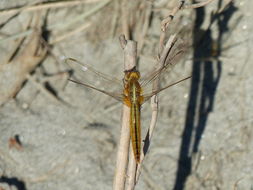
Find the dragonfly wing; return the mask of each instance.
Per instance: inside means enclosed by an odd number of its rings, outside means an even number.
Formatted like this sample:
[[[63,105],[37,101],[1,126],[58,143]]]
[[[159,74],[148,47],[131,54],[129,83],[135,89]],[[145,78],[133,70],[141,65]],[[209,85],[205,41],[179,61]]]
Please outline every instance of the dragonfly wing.
[[[73,76],[69,80],[75,83],[79,84],[88,88],[96,90],[112,97],[119,101],[123,100],[123,82],[117,78],[109,75],[107,75],[96,70],[91,66],[88,64],[83,63],[75,59],[71,58],[67,58],[66,60],[65,58],[65,63],[74,71]]]
[[[185,47],[185,43],[181,42],[180,41],[177,45],[178,39],[173,45],[173,46],[168,53],[166,60],[165,59],[164,63],[160,64],[161,66],[150,73],[147,74],[142,77],[140,83],[144,91],[146,90],[150,91],[150,88],[152,88],[152,84],[154,80],[156,80],[159,76],[159,79],[161,79],[166,76],[170,72],[183,56],[182,55],[184,54],[186,46]]]
[[[151,97],[168,88],[173,86],[186,80],[190,78],[191,78],[191,76],[187,76],[189,77],[186,77],[180,80],[170,84],[164,87],[160,88],[156,90],[154,90],[150,92],[146,93],[142,95],[144,98],[144,102],[148,101]]]
[[[82,82],[70,79],[68,80],[77,84],[79,84],[88,88],[89,88],[93,89],[97,91],[105,94],[112,97],[117,100],[121,102],[123,102],[124,96],[125,95],[111,92],[104,91],[106,90],[99,89],[95,87],[88,84],[82,83]]]
[[[96,76],[94,77],[98,77],[101,81],[101,79],[106,81],[108,82],[117,83],[117,85],[122,85],[122,81],[115,77],[110,76],[98,71],[95,69],[90,65],[79,61],[73,58],[66,58],[65,61],[69,66],[77,72],[78,70],[82,72],[82,74],[87,75],[91,75],[88,73],[94,73],[92,74]]]

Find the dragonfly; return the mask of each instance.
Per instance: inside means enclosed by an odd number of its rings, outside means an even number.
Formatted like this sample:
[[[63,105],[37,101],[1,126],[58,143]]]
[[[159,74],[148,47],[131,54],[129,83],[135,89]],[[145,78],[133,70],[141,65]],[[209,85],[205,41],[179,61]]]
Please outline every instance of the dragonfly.
[[[129,70],[124,71],[124,76],[123,81],[117,78],[110,75],[105,74],[96,70],[90,65],[86,63],[81,62],[73,58],[66,58],[65,61],[76,73],[75,78],[72,77],[68,79],[70,81],[83,86],[97,91],[107,95],[121,102],[130,108],[130,124],[129,122],[131,142],[134,155],[134,157],[137,163],[140,163],[141,147],[141,106],[146,102],[153,96],[166,89],[174,85],[186,80],[190,78],[191,76],[186,77],[180,80],[163,86],[161,85],[157,88],[152,87],[155,80],[161,79],[168,74],[168,72],[176,65],[178,58],[182,57],[183,49],[178,47],[173,48],[168,52],[167,59],[161,67],[156,68],[141,77],[140,73],[136,67]],[[103,88],[109,84],[111,88]],[[175,41],[172,45],[175,46]],[[96,80],[94,83],[94,77]]]

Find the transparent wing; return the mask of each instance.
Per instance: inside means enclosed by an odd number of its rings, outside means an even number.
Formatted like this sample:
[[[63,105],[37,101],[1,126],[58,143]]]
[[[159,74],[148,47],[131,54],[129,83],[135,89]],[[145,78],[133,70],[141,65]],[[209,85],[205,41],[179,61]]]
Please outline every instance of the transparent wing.
[[[71,58],[65,58],[65,63],[72,69],[74,73],[69,80],[73,82],[81,85],[85,87],[93,89],[112,97],[119,101],[122,101],[124,96],[123,93],[123,82],[117,78],[109,75],[107,75],[96,70],[91,66],[87,64],[81,62],[75,59]]]
[[[145,99],[145,96],[152,96],[169,87],[172,86],[173,82],[170,82],[172,77],[169,77],[169,73],[177,64],[183,56],[183,55],[186,51],[187,46],[184,42],[180,41],[175,41],[167,55],[167,56],[163,64],[161,64],[160,68],[156,68],[151,72],[145,75],[141,78],[140,83],[143,90],[143,94]],[[153,83],[159,76],[159,83],[158,88],[153,88]],[[178,77],[183,78],[184,73],[182,73],[180,77],[179,75]]]
[[[163,87],[164,88],[160,88],[156,90],[153,90],[150,92],[143,94],[144,100],[144,102],[148,101],[151,97],[168,88],[173,86],[186,80],[190,78],[191,78],[191,76],[187,76],[189,77],[186,77],[180,80],[175,82]]]
[[[122,94],[110,92],[96,88],[96,87],[83,83],[79,81],[75,81],[75,80],[70,79],[68,80],[77,84],[79,84],[88,88],[90,88],[105,94],[114,98],[119,101],[123,102],[123,97],[124,95]]]

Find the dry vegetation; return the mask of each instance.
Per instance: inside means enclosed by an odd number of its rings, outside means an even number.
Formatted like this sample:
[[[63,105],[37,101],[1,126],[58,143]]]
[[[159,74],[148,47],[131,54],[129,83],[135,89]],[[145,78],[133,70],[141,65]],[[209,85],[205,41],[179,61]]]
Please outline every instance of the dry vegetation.
[[[243,189],[252,187],[252,174],[248,174],[252,167],[252,162],[247,163],[253,153],[250,149],[252,137],[252,119],[250,115],[252,109],[246,106],[250,96],[244,95],[253,88],[246,85],[252,78],[247,78],[249,71],[245,54],[239,54],[237,60],[243,60],[240,69],[236,63],[228,66],[227,62],[226,49],[234,55],[233,49],[245,45],[246,38],[234,37],[243,19],[235,3],[231,0],[204,0],[199,3],[187,1],[96,0],[46,1],[4,1],[0,2],[0,104],[1,108],[0,115],[0,189],[8,189],[15,188],[19,190],[42,189],[109,189],[144,189]],[[137,64],[140,69],[146,71],[155,66],[160,67],[168,62],[167,53],[184,49],[184,56],[180,56],[176,63],[180,65],[164,80],[178,81],[192,72],[192,79],[188,83],[178,86],[175,91],[159,98],[159,108],[157,97],[151,98],[151,109],[144,106],[143,121],[143,143],[144,151],[141,156],[141,163],[136,165],[129,148],[128,115],[123,112],[121,137],[119,128],[120,106],[92,91],[77,88],[67,80],[73,73],[64,63],[63,58],[70,56],[89,63],[101,71],[117,75],[123,71],[123,66],[117,63],[125,61],[125,69]],[[137,47],[128,49],[129,40],[137,41]],[[236,85],[244,87],[235,90],[235,96],[230,92]],[[241,111],[229,109],[231,102]],[[222,73],[226,77],[236,76],[236,78],[221,80]],[[122,33],[126,39],[117,40]],[[116,147],[120,150],[116,159]],[[157,119],[158,109],[162,115]],[[173,45],[176,40],[182,45]],[[159,127],[153,130],[158,122]],[[226,95],[231,95],[229,101]],[[113,174],[116,170],[113,184]],[[151,144],[154,148],[149,150]]]

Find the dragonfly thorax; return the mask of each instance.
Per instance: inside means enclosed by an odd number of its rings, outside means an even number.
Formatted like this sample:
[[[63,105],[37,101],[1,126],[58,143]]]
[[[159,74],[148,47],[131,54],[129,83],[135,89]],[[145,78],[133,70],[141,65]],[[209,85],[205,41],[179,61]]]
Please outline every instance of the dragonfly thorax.
[[[138,81],[140,79],[140,75],[139,71],[129,71],[131,72],[127,72],[126,71],[125,76],[124,78],[125,82],[129,83],[130,82]]]

